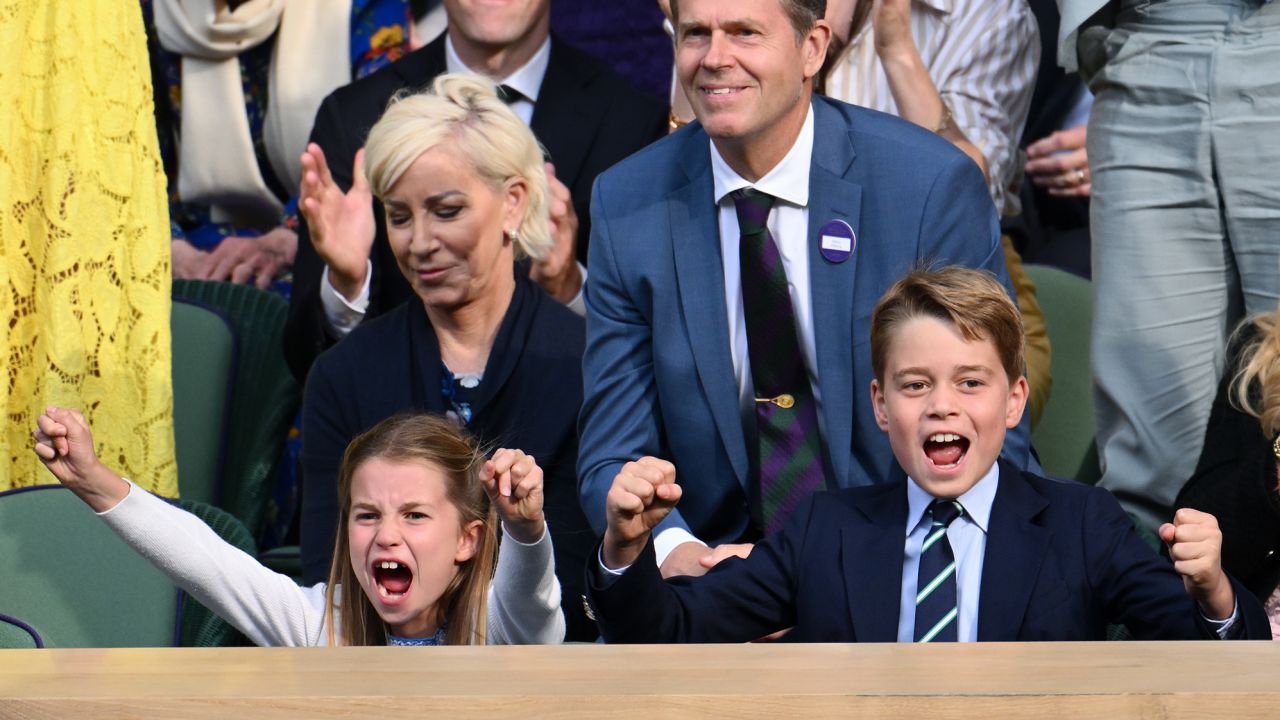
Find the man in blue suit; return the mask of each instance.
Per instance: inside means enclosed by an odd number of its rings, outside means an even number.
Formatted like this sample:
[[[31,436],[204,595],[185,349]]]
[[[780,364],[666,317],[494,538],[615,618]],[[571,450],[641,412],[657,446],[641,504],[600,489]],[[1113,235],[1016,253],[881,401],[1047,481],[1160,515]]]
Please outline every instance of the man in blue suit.
[[[889,283],[920,262],[939,261],[989,269],[1007,284],[996,214],[978,167],[943,138],[896,118],[813,95],[813,77],[822,64],[830,34],[823,0],[682,0],[673,3],[678,73],[699,121],[650,146],[600,176],[593,192],[590,279],[586,288],[587,328],[579,473],[584,510],[598,532],[604,532],[605,495],[623,464],[649,454],[673,460],[686,490],[681,506],[658,528],[657,557],[666,574],[699,574],[723,557],[748,551],[748,543],[777,528],[809,490],[886,482],[902,477],[871,413],[868,320],[872,306]],[[1025,422],[1011,437],[1006,454],[1020,468],[1030,462]]]
[[[588,583],[603,637],[610,642],[726,642],[750,640],[792,627],[786,639],[798,642],[909,642],[1103,639],[1108,623],[1124,623],[1136,637],[1147,639],[1270,638],[1270,625],[1258,601],[1221,570],[1221,534],[1213,516],[1185,508],[1159,530],[1173,565],[1145,545],[1115,498],[1101,488],[1042,478],[996,460],[1007,428],[1017,425],[1028,397],[1023,367],[1023,333],[1017,309],[997,282],[980,271],[954,267],[935,272],[914,271],[892,287],[872,315],[873,410],[908,480],[811,494],[779,532],[758,544],[746,559],[729,558],[704,577],[662,580],[652,558],[651,531],[681,497],[673,465],[652,457],[625,465],[607,496],[608,527]]]

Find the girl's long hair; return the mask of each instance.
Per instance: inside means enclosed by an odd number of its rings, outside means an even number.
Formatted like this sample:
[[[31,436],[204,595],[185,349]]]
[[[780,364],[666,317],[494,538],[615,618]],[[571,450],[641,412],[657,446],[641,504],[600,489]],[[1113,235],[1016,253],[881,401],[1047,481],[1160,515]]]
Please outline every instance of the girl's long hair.
[[[1241,327],[1242,332],[1251,325],[1257,329],[1257,336],[1242,349],[1242,359],[1239,370],[1232,384],[1232,399],[1240,409],[1258,419],[1267,438],[1280,434],[1280,310],[1260,315]]]
[[[445,643],[453,645],[485,644],[487,626],[487,594],[496,563],[496,514],[478,476],[484,460],[482,452],[465,432],[443,417],[424,414],[399,414],[383,421],[354,439],[345,450],[338,482],[339,520],[326,593],[325,617],[329,645],[385,645],[388,641],[389,630],[362,589],[350,560],[348,527],[351,519],[351,488],[354,472],[364,463],[375,458],[393,462],[429,463],[442,471],[446,480],[446,498],[457,508],[461,527],[477,519],[484,523],[473,557],[462,563],[456,576],[441,596],[437,608],[441,620],[447,623]],[[335,619],[341,632],[335,634]]]

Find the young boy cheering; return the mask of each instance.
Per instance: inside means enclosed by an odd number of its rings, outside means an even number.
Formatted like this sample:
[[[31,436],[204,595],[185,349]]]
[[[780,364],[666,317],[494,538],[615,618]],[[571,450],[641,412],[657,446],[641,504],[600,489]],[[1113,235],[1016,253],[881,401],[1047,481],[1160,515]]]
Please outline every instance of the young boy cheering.
[[[589,570],[591,600],[605,640],[612,642],[745,642],[789,627],[788,641],[982,641],[1103,639],[1107,624],[1122,623],[1139,639],[1270,638],[1268,621],[1253,596],[1235,585],[1220,565],[1221,534],[1213,516],[1185,509],[1158,531],[1175,562],[1171,565],[1139,540],[1127,515],[1105,489],[1036,477],[997,460],[1006,430],[1017,425],[1026,403],[1027,385],[1022,375],[1023,333],[1018,311],[1001,285],[980,270],[913,271],[887,291],[873,312],[871,344],[875,416],[908,480],[813,494],[790,518],[783,530],[757,545],[747,558],[726,560],[704,577],[661,579],[652,557],[651,529],[678,503],[680,492],[671,463],[651,457],[627,464],[615,479],[607,500],[608,526],[599,552],[599,566]]]

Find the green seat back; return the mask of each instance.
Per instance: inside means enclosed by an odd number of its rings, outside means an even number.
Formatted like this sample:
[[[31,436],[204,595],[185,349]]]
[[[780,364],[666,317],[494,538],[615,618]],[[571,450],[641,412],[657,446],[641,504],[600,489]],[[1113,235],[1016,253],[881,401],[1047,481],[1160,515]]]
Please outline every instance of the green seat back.
[[[1043,467],[1048,474],[1088,482],[1097,478],[1097,455],[1093,446],[1095,431],[1090,364],[1090,336],[1093,308],[1092,289],[1089,281],[1061,270],[1045,266],[1026,265],[1025,269],[1037,287],[1037,296],[1044,313],[1052,356],[1052,394],[1031,437]]]
[[[166,577],[121,540],[81,501],[61,485],[42,485],[0,493],[0,613],[24,619],[38,630],[49,647],[159,647],[175,645],[177,624],[178,591]]]
[[[259,555],[259,559],[262,564],[274,571],[292,577],[297,584],[304,584],[302,578],[302,566],[300,554],[300,547],[296,545],[282,545],[265,551]]]
[[[188,647],[243,646],[253,644],[234,628],[192,597],[184,593],[182,604],[181,631],[181,645]],[[225,541],[251,556],[256,556],[256,544],[248,529],[235,516],[214,506],[184,498],[177,503],[179,507],[201,519]]]
[[[283,355],[283,336],[288,304],[283,298],[251,286],[212,281],[178,280],[173,283],[174,297],[194,300],[218,308],[232,324],[238,342],[230,406],[222,499],[217,504],[239,518],[257,538],[261,533],[284,444],[300,403],[300,390],[285,363]]]
[[[22,620],[5,615],[0,613],[0,649],[30,649],[43,647],[43,642],[36,630]]]
[[[235,337],[229,323],[214,310],[190,302],[175,300],[172,305],[171,325],[172,337],[172,374],[174,398],[174,430],[179,492],[182,497],[209,503],[218,503],[223,480],[222,462],[224,458],[230,383],[234,367]]]

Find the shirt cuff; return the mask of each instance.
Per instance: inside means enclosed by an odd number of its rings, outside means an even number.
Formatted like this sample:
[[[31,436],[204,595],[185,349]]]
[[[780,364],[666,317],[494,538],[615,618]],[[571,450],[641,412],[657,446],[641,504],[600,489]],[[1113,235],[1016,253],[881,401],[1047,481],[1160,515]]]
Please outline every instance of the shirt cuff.
[[[1239,616],[1238,599],[1233,607],[1233,612],[1228,618],[1221,620],[1212,619],[1207,617],[1202,610],[1200,612],[1202,617],[1212,628],[1219,639],[1226,639],[1228,636],[1233,626],[1237,621]]]
[[[673,527],[662,531],[654,539],[654,547],[657,565],[661,567],[666,558],[677,546],[689,542],[694,542],[706,546],[706,544],[681,527]]]
[[[363,321],[369,304],[372,269],[371,260],[367,260],[366,277],[360,292],[354,300],[349,301],[336,290],[330,281],[329,268],[326,266],[323,272],[320,287],[320,296],[326,319],[339,337],[344,337]]]
[[[598,564],[604,578],[610,578],[606,582],[606,586],[612,582],[612,578],[620,577],[629,569],[630,564],[616,569],[610,568],[604,563],[603,556],[603,547],[598,547],[597,556]]]
[[[585,289],[588,276],[587,268],[580,261],[576,261],[580,272],[581,278],[580,288],[574,298],[564,305],[571,311],[580,317],[585,317]]]

